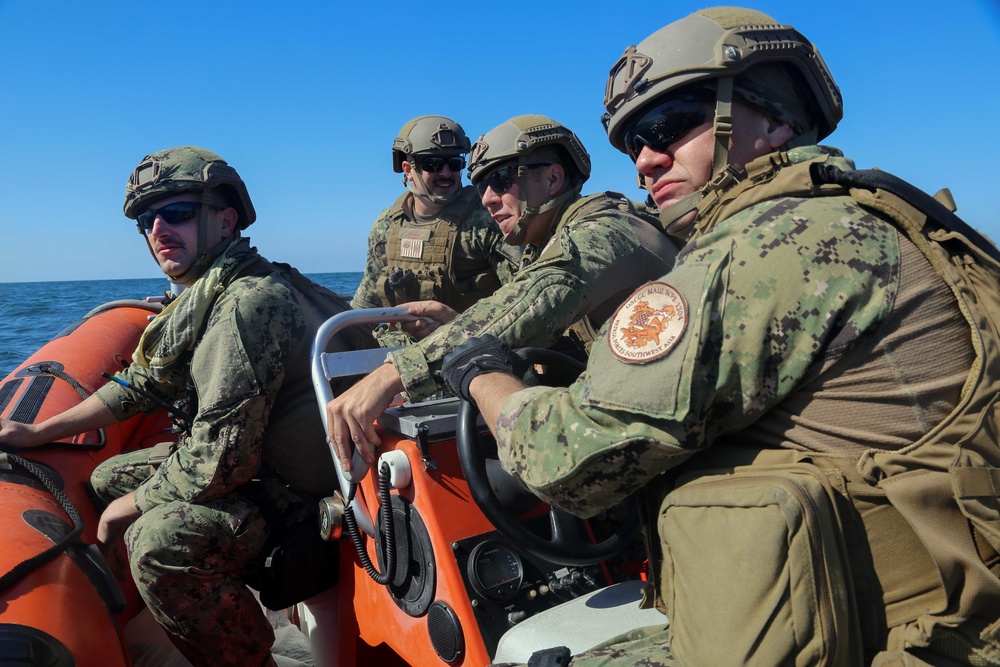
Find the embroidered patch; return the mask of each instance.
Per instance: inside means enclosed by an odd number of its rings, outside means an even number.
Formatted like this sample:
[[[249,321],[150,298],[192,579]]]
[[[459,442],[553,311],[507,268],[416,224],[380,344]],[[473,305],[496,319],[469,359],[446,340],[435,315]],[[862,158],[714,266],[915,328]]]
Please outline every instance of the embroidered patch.
[[[613,316],[608,335],[609,347],[615,356],[626,363],[641,364],[660,358],[668,354],[680,340],[685,330],[688,319],[687,305],[683,295],[671,285],[661,282],[650,282],[640,288],[619,307]]]
[[[411,238],[401,238],[400,254],[403,257],[418,259],[422,258],[423,240]]]

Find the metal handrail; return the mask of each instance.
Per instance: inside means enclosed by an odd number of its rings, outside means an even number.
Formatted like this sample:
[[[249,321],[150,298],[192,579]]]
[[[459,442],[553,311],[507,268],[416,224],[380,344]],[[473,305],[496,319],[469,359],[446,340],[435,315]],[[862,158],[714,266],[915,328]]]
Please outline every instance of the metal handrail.
[[[325,352],[328,344],[337,333],[351,326],[415,321],[423,318],[409,314],[406,307],[376,309],[361,309],[342,312],[328,319],[317,329],[311,349],[311,376],[325,432],[328,436],[329,428],[326,406],[334,397],[330,382],[334,378],[369,373],[384,363],[388,353],[399,348],[379,348],[353,351]],[[345,499],[350,497],[350,486],[361,481],[368,472],[369,466],[362,458],[356,447],[352,455],[352,469],[346,472],[342,467],[331,439],[327,437],[331,457],[335,466],[340,487]],[[374,526],[367,509],[355,498],[351,504],[360,528],[370,535],[374,534]]]

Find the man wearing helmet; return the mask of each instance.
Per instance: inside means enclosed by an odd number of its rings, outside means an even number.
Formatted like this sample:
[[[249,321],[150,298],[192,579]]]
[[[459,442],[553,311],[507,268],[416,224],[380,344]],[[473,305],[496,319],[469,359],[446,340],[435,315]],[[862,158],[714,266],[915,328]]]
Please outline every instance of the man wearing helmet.
[[[590,173],[590,157],[575,134],[554,120],[537,114],[511,118],[481,137],[471,150],[470,177],[495,222],[502,228],[507,243],[525,246],[522,267],[513,281],[477,303],[416,344],[391,352],[390,360],[349,391],[330,402],[327,407],[331,438],[346,469],[350,469],[351,442],[355,443],[366,461],[374,461],[373,448],[381,443],[372,424],[398,392],[406,390],[410,402],[424,400],[443,388],[439,374],[442,357],[471,336],[492,334],[516,346],[552,346],[571,328],[583,347],[621,299],[640,283],[664,272],[672,263],[676,248],[650,221],[640,216],[634,204],[617,193],[579,194]],[[432,314],[425,304],[413,304],[409,312],[420,315]]]
[[[612,68],[605,95],[605,123],[611,143],[631,157],[668,230],[687,241],[672,272],[641,287],[620,306],[595,344],[584,375],[568,388],[526,387],[510,373],[509,351],[491,339],[474,339],[445,359],[442,372],[450,388],[476,403],[496,434],[503,465],[542,498],[582,516],[591,516],[638,492],[643,511],[651,567],[649,601],[669,615],[670,626],[634,632],[576,656],[570,664],[752,664],[1000,665],[1000,530],[996,394],[1000,391],[999,252],[938,201],[879,171],[861,172],[835,148],[815,145],[833,130],[843,114],[840,93],[816,48],[796,30],[754,10],[721,7],[702,10],[663,28],[628,50]]]
[[[96,535],[108,561],[115,566],[123,535],[132,576],[150,611],[193,665],[271,665],[272,628],[246,584],[266,541],[279,538],[278,525],[315,518],[316,499],[330,492],[336,473],[330,460],[310,378],[310,344],[316,329],[329,317],[350,307],[342,298],[307,279],[290,266],[267,262],[241,233],[256,219],[244,181],[220,156],[198,147],[182,146],[145,156],[127,183],[124,213],[131,218],[166,276],[187,288],[147,325],[130,366],[78,406],[36,425],[0,422],[0,442],[27,448],[122,421],[173,403],[185,414],[177,444],[115,456],[97,467],[90,480],[96,495],[106,504]],[[334,343],[337,350],[352,349],[371,343],[368,332],[351,331]]]
[[[392,152],[393,170],[400,174],[407,191],[379,215],[369,235],[368,258],[363,278],[352,300],[353,308],[389,307],[419,300],[437,300],[460,312],[482,297],[492,294],[502,283],[509,282],[517,269],[520,254],[511,246],[505,246],[499,233],[480,203],[474,187],[462,187],[461,174],[470,143],[462,127],[453,120],[440,116],[420,116],[407,122],[394,140]]]

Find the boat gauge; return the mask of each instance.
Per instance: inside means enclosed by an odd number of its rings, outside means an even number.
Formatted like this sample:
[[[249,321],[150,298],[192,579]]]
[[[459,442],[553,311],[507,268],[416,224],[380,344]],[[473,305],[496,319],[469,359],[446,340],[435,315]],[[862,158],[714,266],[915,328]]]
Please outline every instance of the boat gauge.
[[[497,601],[508,601],[516,595],[523,580],[524,568],[520,557],[504,543],[494,540],[489,540],[479,544],[473,548],[468,561],[468,571],[469,579],[475,591],[484,597]]]

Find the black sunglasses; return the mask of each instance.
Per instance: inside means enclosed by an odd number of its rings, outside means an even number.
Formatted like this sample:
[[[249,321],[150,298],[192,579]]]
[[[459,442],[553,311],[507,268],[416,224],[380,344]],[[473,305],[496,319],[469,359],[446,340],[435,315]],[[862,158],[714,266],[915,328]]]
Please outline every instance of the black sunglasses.
[[[709,100],[704,96],[690,93],[669,100],[650,109],[633,125],[626,129],[623,137],[626,151],[635,162],[645,145],[657,152],[666,152],[668,148],[691,130],[707,121],[709,114],[706,104]]]
[[[452,172],[458,172],[465,168],[466,164],[465,158],[460,156],[453,157],[429,157],[419,158],[417,163],[420,170],[424,172],[433,173],[437,173],[441,171],[446,164]]]
[[[496,194],[500,195],[509,191],[516,181],[517,175],[518,165],[512,164],[498,169],[476,184],[480,197],[484,196],[488,187]],[[526,168],[536,168],[549,166],[553,163],[534,163],[526,165]]]
[[[149,208],[138,215],[136,220],[140,228],[147,233],[151,232],[157,215],[170,225],[176,225],[193,219],[203,205],[201,202],[175,202],[160,208]],[[212,210],[223,210],[227,207],[207,204]]]

